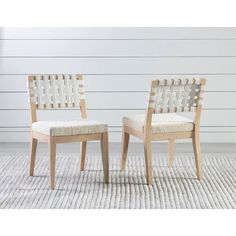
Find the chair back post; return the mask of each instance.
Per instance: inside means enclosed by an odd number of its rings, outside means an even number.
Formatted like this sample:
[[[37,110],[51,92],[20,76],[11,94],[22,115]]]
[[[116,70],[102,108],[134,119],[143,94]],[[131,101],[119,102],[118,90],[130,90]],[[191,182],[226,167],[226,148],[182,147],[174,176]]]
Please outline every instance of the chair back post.
[[[194,121],[195,131],[198,130],[199,132],[200,128],[200,120],[202,109],[202,102],[203,98],[204,88],[206,84],[206,79],[200,79],[200,90],[198,103],[196,108],[195,113]]]
[[[157,80],[153,81],[151,81],[150,91],[149,92],[148,109],[146,111],[145,124],[144,129],[144,133],[145,133],[147,137],[151,132],[152,116],[155,110],[155,101],[156,91],[159,81]]]
[[[80,109],[81,117],[82,119],[86,119],[87,117],[86,104],[85,99],[81,99],[83,100],[80,100]]]
[[[30,107],[30,111],[31,125],[33,122],[37,122],[37,111],[36,113],[37,108],[35,102],[31,100],[30,95],[31,97],[31,89],[29,88],[32,88],[32,84],[34,79],[34,76],[33,75],[29,75],[27,79],[27,83],[29,96],[28,100],[29,98]]]

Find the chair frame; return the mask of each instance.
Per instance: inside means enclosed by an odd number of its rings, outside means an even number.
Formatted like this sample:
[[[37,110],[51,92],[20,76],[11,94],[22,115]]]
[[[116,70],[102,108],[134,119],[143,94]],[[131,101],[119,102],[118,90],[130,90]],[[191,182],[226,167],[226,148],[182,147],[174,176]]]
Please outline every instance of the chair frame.
[[[29,175],[32,176],[34,175],[34,171],[37,145],[38,141],[45,142],[48,144],[49,154],[49,162],[50,186],[52,190],[55,188],[55,181],[56,159],[56,144],[63,143],[76,142],[80,142],[80,170],[84,172],[85,166],[86,153],[87,145],[87,141],[100,140],[101,144],[101,149],[104,177],[105,183],[109,184],[109,161],[108,138],[108,132],[99,133],[91,134],[75,135],[65,136],[53,136],[47,135],[37,132],[36,132],[31,129],[31,133],[30,156],[30,164]],[[30,106],[31,124],[37,121],[37,111],[38,107],[37,107],[36,103],[30,100]],[[80,99],[80,107],[79,107],[82,119],[87,119],[86,104],[85,99]],[[36,78],[33,74],[28,77],[28,86],[30,89],[30,83]],[[76,75],[76,79],[82,80],[83,79],[82,75]]]
[[[152,116],[155,112],[155,108],[149,106],[146,112],[146,116],[144,124],[144,131],[142,132],[123,125],[122,138],[121,164],[121,171],[124,171],[126,165],[129,141],[130,134],[144,141],[144,150],[145,162],[147,178],[147,184],[150,185],[153,183],[152,155],[151,148],[151,142],[154,141],[168,140],[168,168],[172,167],[173,163],[173,159],[175,140],[178,139],[184,139],[191,138],[192,142],[195,159],[197,177],[200,181],[203,177],[203,173],[200,142],[200,120],[202,108],[202,104],[198,104],[195,108],[195,114],[193,122],[194,123],[194,127],[193,131],[187,132],[158,133],[152,133]],[[160,80],[151,81],[151,86],[150,99],[152,94],[152,88],[157,88],[159,84]],[[201,87],[204,87],[206,83],[206,79],[200,79],[199,81],[201,88],[201,93],[203,92]]]

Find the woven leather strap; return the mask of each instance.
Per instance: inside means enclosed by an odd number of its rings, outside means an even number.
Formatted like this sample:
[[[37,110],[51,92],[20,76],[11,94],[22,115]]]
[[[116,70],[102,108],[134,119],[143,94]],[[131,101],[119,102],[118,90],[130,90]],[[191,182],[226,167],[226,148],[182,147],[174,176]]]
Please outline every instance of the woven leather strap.
[[[84,85],[82,76],[76,75],[35,75],[32,80],[30,80],[28,84],[29,86],[28,90],[29,92],[30,102],[35,103],[38,110],[39,109],[65,108],[72,108],[80,106],[80,100],[85,99]]]
[[[203,87],[204,87],[201,83],[200,79],[179,79],[177,80],[157,80],[154,86],[152,85],[150,90],[149,97],[148,107],[154,109],[156,114],[157,113],[182,112],[186,112],[195,111],[196,107],[202,104],[203,94]]]

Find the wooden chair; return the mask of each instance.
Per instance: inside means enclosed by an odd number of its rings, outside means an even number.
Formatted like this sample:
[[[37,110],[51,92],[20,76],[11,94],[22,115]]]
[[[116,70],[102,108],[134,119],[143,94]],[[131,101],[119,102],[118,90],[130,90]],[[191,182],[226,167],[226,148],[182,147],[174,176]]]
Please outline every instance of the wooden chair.
[[[30,158],[30,176],[33,176],[34,172],[35,160],[37,144],[37,141],[47,142],[49,149],[50,177],[50,185],[53,190],[55,186],[56,147],[56,143],[80,142],[80,167],[81,171],[84,171],[87,142],[91,140],[101,140],[101,145],[103,166],[105,181],[107,184],[109,181],[108,144],[108,128],[106,124],[97,121],[87,120],[85,97],[84,90],[83,79],[82,75],[30,75],[28,78],[28,89],[30,101],[31,123],[31,135]],[[71,109],[75,108],[80,109],[82,119],[79,119],[75,121],[37,121],[37,109],[65,109],[67,108]]]
[[[152,185],[153,181],[152,161],[151,148],[151,141],[164,140],[168,140],[168,166],[171,167],[173,163],[174,144],[176,139],[182,139],[191,138],[192,140],[195,158],[197,174],[198,180],[202,179],[202,165],[199,134],[201,110],[202,110],[203,88],[207,80],[203,79],[180,79],[178,80],[158,80],[152,81],[149,96],[148,107],[145,115],[140,115],[125,117],[123,119],[122,157],[121,158],[121,170],[125,170],[129,140],[129,136],[132,135],[142,139],[144,143],[144,147],[145,161],[147,177],[147,183]],[[194,112],[195,114],[193,121],[175,113],[179,112]]]

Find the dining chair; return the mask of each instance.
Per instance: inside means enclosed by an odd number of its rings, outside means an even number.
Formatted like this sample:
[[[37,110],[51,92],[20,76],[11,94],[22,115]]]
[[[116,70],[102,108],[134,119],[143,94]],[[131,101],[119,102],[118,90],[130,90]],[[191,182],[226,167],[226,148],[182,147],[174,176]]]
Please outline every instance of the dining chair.
[[[51,189],[55,189],[56,148],[56,144],[61,143],[76,142],[80,142],[80,170],[83,171],[85,166],[85,159],[86,155],[87,141],[100,140],[101,144],[101,148],[103,167],[105,182],[109,182],[108,132],[108,125],[101,122],[87,119],[84,85],[84,81],[82,75],[28,75],[28,89],[30,106],[31,122],[31,134],[30,157],[30,168],[29,172],[30,176],[33,176],[35,163],[37,143],[39,141],[48,143],[49,153],[50,185]],[[54,109],[80,109],[81,117],[82,118],[75,121],[37,121],[37,110],[41,110]]]
[[[140,138],[144,143],[144,150],[147,179],[147,184],[153,184],[152,158],[151,149],[151,141],[168,140],[168,166],[172,168],[175,139],[182,139],[191,138],[192,140],[197,174],[198,180],[202,179],[202,165],[200,143],[200,119],[202,108],[203,90],[206,83],[206,79],[181,79],[177,80],[152,80],[149,94],[148,107],[145,115],[138,115],[123,117],[122,147],[121,164],[121,170],[124,171],[126,163],[130,135]],[[194,113],[193,119],[186,118],[183,113]]]

